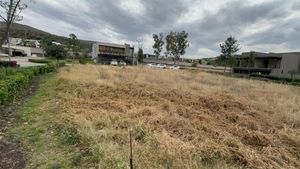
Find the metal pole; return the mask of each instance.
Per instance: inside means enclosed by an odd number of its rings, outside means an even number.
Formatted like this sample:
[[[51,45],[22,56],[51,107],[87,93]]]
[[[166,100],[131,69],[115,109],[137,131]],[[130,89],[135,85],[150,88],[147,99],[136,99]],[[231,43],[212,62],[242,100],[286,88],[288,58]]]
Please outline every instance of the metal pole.
[[[133,169],[133,158],[132,145],[132,130],[130,130],[130,169]]]

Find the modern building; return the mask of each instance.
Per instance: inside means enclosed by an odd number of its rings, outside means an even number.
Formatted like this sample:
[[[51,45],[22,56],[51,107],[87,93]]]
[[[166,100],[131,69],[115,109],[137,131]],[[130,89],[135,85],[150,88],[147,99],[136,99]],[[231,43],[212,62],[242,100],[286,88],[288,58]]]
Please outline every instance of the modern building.
[[[28,56],[39,57],[43,57],[45,54],[44,50],[40,48],[27,47],[23,46],[10,46],[12,53],[13,56]],[[8,54],[9,54],[9,50],[8,45],[3,45],[2,48],[3,48],[5,53]]]
[[[40,41],[36,40],[27,39],[15,38],[10,38],[10,46],[12,53],[13,56],[37,56],[41,57],[44,56],[45,52],[44,51],[41,47]],[[9,49],[7,41],[6,44],[1,46],[6,54],[9,54]]]
[[[300,52],[280,53],[266,53],[252,52],[248,52],[246,53],[242,53],[242,55],[237,56],[238,64],[232,69],[236,73],[256,73],[267,74],[275,76],[289,76],[292,74],[296,76],[300,76]]]
[[[93,52],[92,56],[93,60],[97,63],[108,64],[113,60],[129,62],[134,58],[134,47],[132,47],[128,44],[123,44],[125,45],[120,44],[106,43],[99,42],[101,43],[97,43],[93,44]]]
[[[10,44],[13,46],[22,46],[34,48],[41,48],[41,44],[39,40],[26,39],[16,38],[10,38]]]

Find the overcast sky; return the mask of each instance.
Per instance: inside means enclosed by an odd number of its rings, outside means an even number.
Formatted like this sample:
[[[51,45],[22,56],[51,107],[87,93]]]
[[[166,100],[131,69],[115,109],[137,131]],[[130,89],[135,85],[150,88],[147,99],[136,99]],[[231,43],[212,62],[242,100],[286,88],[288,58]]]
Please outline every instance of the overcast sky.
[[[162,32],[166,34],[171,31],[179,31],[184,30],[188,32],[190,45],[188,49],[185,57],[194,58],[212,57],[219,54],[219,44],[231,35],[237,38],[242,48],[241,52],[253,50],[263,52],[277,52],[300,51],[300,0],[36,0],[35,4],[29,4],[29,8],[23,13],[24,19],[22,23],[35,27],[54,34],[67,36],[71,33],[75,33],[80,39],[117,43],[129,43],[137,46],[137,39],[143,39],[143,45],[146,53],[153,53],[152,48],[153,41],[152,34]]]

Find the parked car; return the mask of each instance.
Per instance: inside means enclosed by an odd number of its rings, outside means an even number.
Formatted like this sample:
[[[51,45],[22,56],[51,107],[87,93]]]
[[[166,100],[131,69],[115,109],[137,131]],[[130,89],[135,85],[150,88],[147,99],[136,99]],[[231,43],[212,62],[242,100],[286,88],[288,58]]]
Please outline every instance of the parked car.
[[[153,68],[157,67],[157,64],[153,63],[149,63],[151,64],[147,64],[147,66]]]
[[[111,64],[109,65],[118,66],[118,64],[117,60],[113,60],[109,63]]]
[[[157,64],[156,67],[162,69],[166,69],[168,67],[164,64]]]
[[[170,69],[176,70],[180,69],[180,66],[176,65],[173,65],[168,68]]]
[[[122,61],[121,62],[120,60],[119,65],[124,66],[128,65],[125,63],[127,62]]]

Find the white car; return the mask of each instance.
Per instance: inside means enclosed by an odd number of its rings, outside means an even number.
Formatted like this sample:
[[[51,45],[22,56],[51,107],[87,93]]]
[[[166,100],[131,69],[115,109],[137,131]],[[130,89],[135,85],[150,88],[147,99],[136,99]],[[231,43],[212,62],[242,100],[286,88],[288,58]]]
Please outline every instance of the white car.
[[[172,66],[170,66],[169,69],[177,70],[180,69],[180,66],[174,65]]]
[[[121,62],[120,60],[119,65],[124,66],[128,65],[125,63],[127,62],[122,61]]]
[[[157,64],[156,67],[162,69],[166,69],[168,67],[164,64]]]
[[[117,60],[113,60],[109,63],[111,64],[109,65],[118,66],[118,64]]]
[[[153,68],[157,67],[157,64],[151,63],[149,64],[147,64],[147,66]]]

